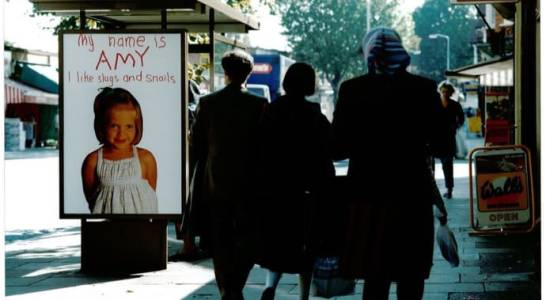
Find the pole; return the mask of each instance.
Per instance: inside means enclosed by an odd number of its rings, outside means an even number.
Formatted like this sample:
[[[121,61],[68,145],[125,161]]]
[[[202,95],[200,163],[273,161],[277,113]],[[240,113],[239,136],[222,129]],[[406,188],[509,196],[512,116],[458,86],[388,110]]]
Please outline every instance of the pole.
[[[215,82],[215,76],[214,72],[215,72],[214,58],[215,48],[214,42],[215,22],[216,22],[215,17],[215,10],[211,8],[209,10],[209,46],[210,44],[209,51],[209,56],[210,64],[209,68],[210,72],[210,79],[209,88],[210,92],[214,92]]]
[[[166,30],[167,28],[167,13],[166,9],[162,9],[161,12],[161,28],[162,30]]]
[[[446,39],[447,45],[447,53],[446,66],[446,70],[449,70],[450,68],[450,39],[448,35],[447,35],[436,33],[432,34],[431,33],[428,37],[432,39],[442,38]]]
[[[447,42],[447,70],[450,70],[450,40],[449,36],[447,36],[445,35]]]
[[[86,14],[85,10],[80,10],[80,20],[79,26],[82,31],[86,29]]]
[[[473,44],[473,54],[474,58],[473,60],[473,64],[477,64],[478,62],[478,52],[477,45],[475,44]]]
[[[371,24],[370,20],[370,14],[371,16],[370,9],[371,9],[370,0],[366,0],[366,16],[367,28],[367,32],[369,32],[371,28],[370,29]]]

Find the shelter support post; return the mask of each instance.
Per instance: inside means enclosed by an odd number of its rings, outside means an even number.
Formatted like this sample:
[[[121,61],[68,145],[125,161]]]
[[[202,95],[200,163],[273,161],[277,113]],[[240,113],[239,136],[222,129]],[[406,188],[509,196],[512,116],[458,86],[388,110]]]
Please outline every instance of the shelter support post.
[[[209,13],[209,45],[210,45],[209,49],[210,71],[210,90],[212,93],[215,89],[214,84],[215,86],[215,71],[214,56],[215,48],[214,44],[215,18],[215,10],[210,8]]]
[[[80,30],[85,30],[86,26],[86,15],[85,10],[80,10],[80,20],[79,20],[80,22],[79,27],[80,25]]]
[[[162,30],[166,30],[167,28],[167,13],[166,9],[162,9],[161,12],[161,28]]]

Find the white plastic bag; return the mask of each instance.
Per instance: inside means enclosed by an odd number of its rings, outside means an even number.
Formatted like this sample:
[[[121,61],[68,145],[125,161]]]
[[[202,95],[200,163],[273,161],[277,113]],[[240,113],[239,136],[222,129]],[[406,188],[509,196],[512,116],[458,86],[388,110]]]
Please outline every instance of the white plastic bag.
[[[463,133],[462,134],[462,129],[458,129],[456,135],[455,134],[456,148],[456,152],[455,157],[459,159],[465,159],[468,153],[468,151],[467,147],[465,143],[465,137]]]
[[[436,237],[437,242],[443,257],[449,262],[452,267],[457,267],[459,264],[458,248],[456,240],[453,233],[447,225],[440,225],[437,230]]]

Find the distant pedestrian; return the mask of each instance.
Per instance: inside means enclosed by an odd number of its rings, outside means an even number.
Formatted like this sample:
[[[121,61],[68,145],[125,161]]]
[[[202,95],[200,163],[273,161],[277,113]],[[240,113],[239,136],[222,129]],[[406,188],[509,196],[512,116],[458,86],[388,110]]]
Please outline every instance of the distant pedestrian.
[[[434,157],[439,158],[441,162],[447,191],[443,196],[448,199],[452,198],[452,193],[454,185],[453,168],[453,163],[457,148],[456,141],[457,130],[464,124],[465,116],[462,107],[458,102],[451,99],[455,92],[454,86],[447,81],[443,81],[438,86],[438,91],[440,94],[440,101],[437,101],[436,107],[435,118],[436,122],[429,125],[434,128],[435,132],[431,144]]]
[[[59,130],[60,126],[59,113],[56,113],[54,119],[54,124],[56,140],[57,141],[56,146],[57,150],[59,148],[60,140],[60,132]]]
[[[245,52],[235,49],[224,54],[221,63],[225,73],[226,87],[217,92],[205,96],[200,99],[191,134],[191,142],[196,160],[203,163],[202,188],[202,198],[208,210],[210,230],[210,243],[216,279],[222,299],[243,299],[242,291],[250,271],[254,263],[255,247],[255,215],[252,208],[256,201],[256,179],[259,150],[259,123],[268,100],[241,90],[253,67],[253,58]]]
[[[318,222],[317,215],[320,198],[327,194],[327,186],[335,174],[330,152],[331,124],[321,112],[319,104],[309,102],[304,98],[315,93],[315,71],[310,65],[303,63],[295,63],[289,67],[282,82],[286,95],[278,97],[266,110],[263,121],[262,171],[264,175],[263,184],[264,202],[260,205],[261,217],[260,243],[262,250],[258,263],[263,267],[269,269],[267,276],[265,289],[262,295],[262,300],[274,299],[275,291],[281,277],[282,273],[299,273],[300,299],[308,299],[313,266],[316,255],[316,247],[318,235],[316,228]]]
[[[334,134],[336,141],[336,159],[349,158],[348,179],[352,196],[344,245],[340,259],[341,271],[344,276],[365,279],[363,300],[388,299],[390,285],[392,281],[396,282],[398,299],[422,299],[425,280],[429,277],[433,256],[434,234],[433,203],[437,204],[444,215],[441,222],[446,222],[446,211],[438,194],[429,164],[429,152],[427,148],[431,133],[430,123],[434,106],[438,99],[435,83],[431,80],[408,73],[406,69],[410,62],[410,57],[403,47],[399,34],[390,28],[375,28],[366,35],[361,45],[368,68],[367,74],[343,82],[340,88],[333,121]],[[386,116],[379,119],[370,115]]]
[[[23,128],[25,132],[25,148],[34,148],[36,144],[35,145],[36,140],[35,135],[35,130],[36,122],[34,116],[31,114],[29,114],[26,119],[23,123]]]

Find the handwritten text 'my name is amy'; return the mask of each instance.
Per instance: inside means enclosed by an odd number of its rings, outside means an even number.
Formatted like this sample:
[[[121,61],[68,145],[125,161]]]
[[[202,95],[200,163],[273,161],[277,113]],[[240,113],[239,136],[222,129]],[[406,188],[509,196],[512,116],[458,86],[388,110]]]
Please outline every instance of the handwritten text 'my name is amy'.
[[[144,67],[145,57],[151,45],[158,49],[165,48],[167,45],[165,36],[153,36],[152,41],[146,40],[147,37],[143,35],[118,35],[112,36],[108,35],[106,39],[106,46],[109,48],[115,48],[117,51],[110,55],[108,55],[104,49],[102,49],[97,59],[95,70],[98,70],[102,66],[111,70],[117,70],[118,66],[122,64],[134,67]],[[78,47],[82,47],[87,48],[89,52],[95,52],[95,42],[92,35],[88,34],[79,34],[77,43]],[[117,49],[123,49],[124,51]]]

